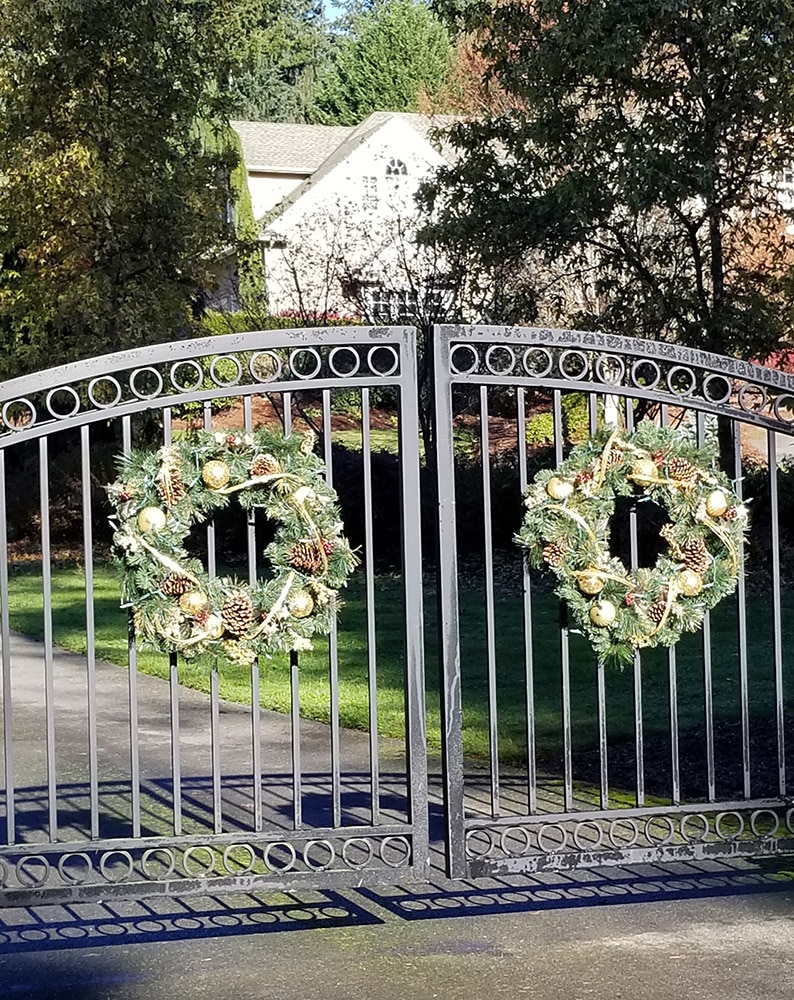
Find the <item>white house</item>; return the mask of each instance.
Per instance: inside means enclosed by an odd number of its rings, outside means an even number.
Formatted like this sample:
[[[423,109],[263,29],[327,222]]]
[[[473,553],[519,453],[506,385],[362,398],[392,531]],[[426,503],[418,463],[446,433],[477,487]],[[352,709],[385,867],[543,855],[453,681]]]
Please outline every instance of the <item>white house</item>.
[[[272,314],[297,314],[303,317],[356,316],[373,322],[414,320],[429,303],[437,304],[453,280],[445,263],[427,249],[418,247],[414,236],[421,221],[413,198],[420,183],[452,156],[436,134],[452,119],[403,113],[376,112],[356,127],[343,127],[262,122],[232,122],[240,138],[255,217],[260,222],[269,310]],[[233,307],[227,282],[222,305]]]

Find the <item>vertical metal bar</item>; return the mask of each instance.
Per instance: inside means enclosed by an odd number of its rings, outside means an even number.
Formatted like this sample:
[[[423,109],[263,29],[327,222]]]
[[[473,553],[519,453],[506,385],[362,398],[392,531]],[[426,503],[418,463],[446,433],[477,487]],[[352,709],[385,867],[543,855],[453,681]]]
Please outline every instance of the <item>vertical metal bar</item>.
[[[90,454],[90,426],[82,426],[81,431],[82,487],[82,511],[84,531],[84,557],[86,620],[86,645],[89,760],[90,837],[98,840],[99,832],[97,730],[96,681],[95,624],[93,560]]]
[[[571,811],[573,807],[572,733],[570,671],[569,630],[565,608],[561,605],[560,643],[561,647],[561,682],[564,778],[564,811]],[[562,398],[560,390],[554,390],[552,396],[553,428],[556,464],[560,465],[563,461],[564,445],[564,433],[562,409]]]
[[[216,663],[212,669],[210,677],[211,685],[211,746],[214,832],[219,835],[223,829],[220,747],[219,677]]]
[[[606,705],[605,668],[603,662],[599,662],[597,666],[597,703],[600,779],[600,809],[609,809],[608,751]]]
[[[289,659],[290,663],[291,722],[291,741],[293,785],[293,823],[295,830],[303,825],[302,810],[302,774],[300,728],[300,703],[298,654],[294,651],[290,651]]]
[[[411,328],[404,331],[400,350],[401,382],[399,408],[399,453],[401,476],[403,603],[405,618],[404,624],[406,744],[407,779],[410,792],[408,819],[412,826],[412,861],[416,877],[429,877],[430,862],[425,699],[421,508],[419,445],[419,414],[416,331]]]
[[[138,728],[137,659],[134,618],[131,608],[128,613],[128,700],[130,743],[130,776],[132,808],[132,835],[136,838],[141,836],[140,766],[140,758]],[[131,418],[126,416],[122,418],[122,439],[123,455],[128,456],[131,450]]]
[[[608,749],[607,726],[607,713],[605,668],[603,663],[598,663],[596,672],[597,688],[597,713],[599,756],[600,788],[600,808],[609,809]],[[598,428],[598,411],[597,406],[598,400],[596,394],[592,392],[587,395],[589,427],[590,436],[596,435]]]
[[[497,678],[495,606],[493,563],[492,514],[490,479],[490,456],[488,390],[484,385],[480,387],[480,414],[484,534],[486,618],[489,739],[491,802],[491,815],[497,818],[500,814],[500,781],[498,730]]]
[[[534,660],[531,580],[529,562],[525,555],[522,564],[523,590],[523,613],[524,629],[526,732],[527,742],[527,775],[528,813],[533,815],[537,810],[536,724],[535,715],[534,686]],[[519,477],[519,487],[523,497],[527,488],[528,480],[526,437],[527,422],[525,389],[519,386],[516,391],[517,399],[517,438]]]
[[[716,800],[716,773],[715,760],[714,727],[713,675],[710,612],[706,611],[703,624],[702,637],[704,681],[704,713],[706,745],[707,779],[707,789],[708,801],[712,802]],[[705,443],[705,415],[699,411],[696,417],[697,439],[698,444],[701,448]]]
[[[54,844],[58,839],[57,798],[57,786],[55,752],[55,711],[52,608],[51,538],[50,534],[49,493],[48,437],[40,438],[39,447],[40,511],[42,566],[44,645],[46,749],[47,768],[49,841]]]
[[[331,761],[332,799],[332,820],[334,828],[341,826],[341,785],[340,762],[340,720],[337,623],[334,619],[329,637],[329,669]],[[322,409],[325,476],[329,486],[333,486],[332,419],[331,412],[331,390],[322,390]]]
[[[783,676],[782,608],[781,603],[779,514],[777,464],[777,434],[770,430],[768,434],[768,459],[770,494],[772,545],[772,581],[775,699],[777,743],[778,783],[780,796],[785,796],[787,792],[786,781]]]
[[[635,764],[636,786],[636,802],[638,806],[644,806],[645,800],[644,748],[642,667],[640,653],[635,652],[633,667],[635,729]],[[631,568],[636,571],[638,564],[638,548],[637,517],[636,508],[632,508],[630,512],[630,540]],[[631,401],[627,399],[627,413],[632,412]]]
[[[215,525],[214,517],[207,522],[206,534],[207,542],[207,568],[208,574],[211,579],[215,578],[216,574],[216,548]],[[205,402],[203,412],[205,429],[209,431],[212,429],[212,410],[210,402]]]
[[[364,476],[365,552],[365,571],[367,630],[368,701],[369,717],[369,745],[372,824],[380,823],[380,783],[378,737],[378,707],[376,630],[373,510],[369,389],[364,387],[361,392],[363,472]]]
[[[164,445],[169,446],[172,442],[172,411],[170,407],[165,407],[163,410],[163,433]]]
[[[13,844],[16,840],[16,816],[11,678],[8,556],[5,451],[0,448],[0,638],[2,642],[2,681],[4,758],[7,844]]]
[[[751,798],[751,776],[749,718],[748,644],[745,566],[745,549],[741,545],[739,553],[739,568],[737,588],[739,667],[743,787],[743,794],[746,799]],[[743,477],[741,439],[741,424],[733,423],[734,445],[734,467],[736,475],[735,489],[738,500],[743,501]]]
[[[438,553],[439,643],[443,689],[441,701],[442,735],[442,759],[444,790],[445,847],[448,874],[454,878],[464,878],[468,870],[465,843],[464,766],[462,747],[462,715],[457,541],[455,499],[455,467],[454,463],[450,332],[447,328],[435,328],[433,350],[435,413],[435,430],[438,501]]]
[[[179,836],[182,832],[182,801],[181,778],[180,741],[178,661],[177,653],[169,653],[169,660],[170,728],[172,781],[173,787],[173,825],[174,835]]]
[[[681,800],[680,779],[680,760],[677,664],[675,646],[667,647],[670,733],[671,737],[671,790],[672,804],[679,805]],[[669,426],[669,409],[667,404],[662,404],[660,408],[660,422],[662,426]]]
[[[669,710],[671,734],[671,779],[672,801],[674,805],[680,804],[681,799],[678,707],[677,664],[675,646],[670,646],[668,650],[669,706]]]
[[[300,698],[298,657],[296,652],[291,651],[289,659],[290,663],[291,727],[292,774],[293,778],[293,822],[295,830],[303,825],[302,810],[302,773],[300,727]],[[292,432],[292,412],[291,393],[285,392],[282,397],[284,432],[285,436],[289,436]]]
[[[262,762],[261,743],[261,717],[260,704],[261,700],[259,662],[258,657],[251,665],[251,735],[252,755],[253,827],[256,832],[260,832],[263,828]],[[257,565],[256,532],[256,511],[252,507],[247,516],[247,537],[249,584],[252,588],[256,585],[258,572]],[[248,395],[243,399],[244,428],[247,433],[253,432],[252,396]]]

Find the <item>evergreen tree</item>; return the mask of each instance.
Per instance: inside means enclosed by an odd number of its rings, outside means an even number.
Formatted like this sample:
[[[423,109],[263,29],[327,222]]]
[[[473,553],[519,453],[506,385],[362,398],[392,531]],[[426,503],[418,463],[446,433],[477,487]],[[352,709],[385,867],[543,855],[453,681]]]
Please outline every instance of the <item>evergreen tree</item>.
[[[244,120],[307,121],[311,115],[318,79],[329,61],[331,45],[320,0],[264,0],[258,25],[249,42],[249,54],[247,62],[234,77],[231,90],[233,116]]]
[[[315,114],[316,120],[329,124],[356,124],[374,111],[417,111],[421,94],[426,93],[432,98],[438,94],[449,75],[452,49],[448,32],[422,0],[374,0],[372,5],[353,13],[349,19],[349,30],[339,40],[333,66],[319,84]]]
[[[189,331],[215,249],[234,240],[227,209],[236,154],[224,140],[227,112],[222,89],[257,12],[258,0],[0,0],[0,378],[51,363],[182,335]]]
[[[794,257],[777,185],[794,158],[794,2],[783,0],[538,0],[495,5],[491,0],[469,0],[458,20],[476,36],[491,80],[506,96],[506,107],[454,128],[452,138],[462,154],[459,164],[445,171],[426,198],[441,211],[441,222],[432,235],[474,249],[485,267],[535,256],[595,282],[599,309],[572,319],[616,332],[670,339],[716,351],[747,356],[762,355],[793,329]]]

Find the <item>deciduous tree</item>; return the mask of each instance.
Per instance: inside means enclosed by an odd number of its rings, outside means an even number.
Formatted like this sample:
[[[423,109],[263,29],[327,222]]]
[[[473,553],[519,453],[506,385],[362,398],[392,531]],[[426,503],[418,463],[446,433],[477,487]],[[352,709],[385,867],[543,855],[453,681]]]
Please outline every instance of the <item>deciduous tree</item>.
[[[584,310],[570,320],[624,333],[674,340],[723,353],[761,356],[792,331],[794,271],[777,184],[794,156],[794,4],[789,0],[597,0],[472,0],[453,14],[476,36],[491,79],[510,98],[510,108],[492,110],[451,130],[461,161],[443,171],[426,198],[441,214],[431,236],[474,249],[484,266],[537,258],[590,285],[599,314]]]
[[[227,208],[235,154],[223,139],[227,119],[223,88],[236,58],[235,52],[257,12],[257,0],[0,0],[0,377],[46,364],[182,335],[189,331],[215,249],[235,239]]]

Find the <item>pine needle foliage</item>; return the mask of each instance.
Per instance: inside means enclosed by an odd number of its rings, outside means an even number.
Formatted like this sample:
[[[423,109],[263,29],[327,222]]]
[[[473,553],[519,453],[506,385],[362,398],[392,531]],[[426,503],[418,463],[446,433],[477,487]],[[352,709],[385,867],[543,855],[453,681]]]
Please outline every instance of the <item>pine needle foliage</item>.
[[[695,632],[702,626],[706,612],[736,588],[749,514],[717,464],[716,454],[710,446],[701,448],[677,431],[644,420],[633,433],[606,429],[576,448],[559,468],[540,472],[526,492],[526,514],[515,541],[525,549],[531,566],[549,568],[557,578],[556,593],[568,606],[578,626],[590,642],[599,660],[621,668],[631,664],[637,649],[674,645],[684,632]],[[609,551],[609,530],[616,497],[636,497],[638,502],[655,502],[667,512],[671,522],[661,531],[668,548],[652,568],[629,569]]]
[[[190,658],[206,653],[244,664],[279,651],[311,649],[311,635],[331,631],[339,605],[338,590],[344,586],[357,561],[344,535],[335,492],[323,479],[324,464],[313,452],[313,435],[282,437],[265,429],[249,433],[197,431],[159,450],[136,450],[118,460],[119,479],[107,488],[114,510],[114,552],[121,578],[122,601],[133,608],[136,633],[144,646]],[[261,509],[277,526],[274,540],[265,550],[274,575],[251,586],[232,578],[210,578],[200,561],[189,556],[183,545],[192,529],[226,506],[235,498],[245,510]],[[312,569],[298,569],[289,557],[296,547],[309,547],[318,555]],[[251,611],[240,614],[243,600]]]

